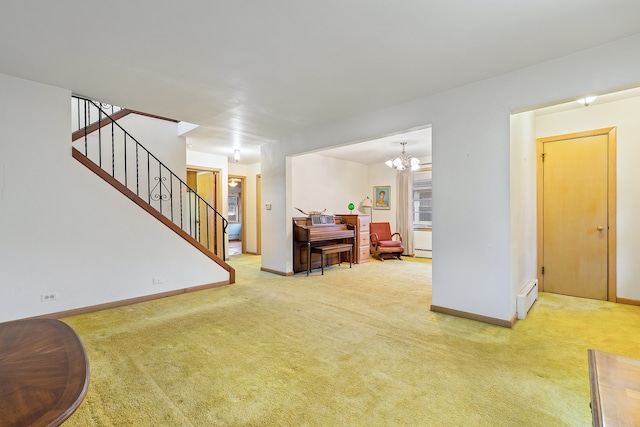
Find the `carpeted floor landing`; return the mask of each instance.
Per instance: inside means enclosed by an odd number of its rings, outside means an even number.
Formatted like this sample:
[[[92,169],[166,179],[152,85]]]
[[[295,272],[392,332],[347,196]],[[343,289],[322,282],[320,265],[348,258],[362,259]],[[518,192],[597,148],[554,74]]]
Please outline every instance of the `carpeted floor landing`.
[[[640,359],[640,307],[542,293],[528,317],[512,330],[428,311],[431,303],[431,264],[415,260],[372,262],[348,268],[348,264],[330,267],[322,277],[315,269],[311,277],[300,274],[286,278],[259,271],[259,256],[242,255],[231,258],[239,281],[234,285],[63,319],[77,331],[86,346],[91,365],[91,381],[86,399],[64,426],[587,426],[591,425],[587,356],[588,347]]]

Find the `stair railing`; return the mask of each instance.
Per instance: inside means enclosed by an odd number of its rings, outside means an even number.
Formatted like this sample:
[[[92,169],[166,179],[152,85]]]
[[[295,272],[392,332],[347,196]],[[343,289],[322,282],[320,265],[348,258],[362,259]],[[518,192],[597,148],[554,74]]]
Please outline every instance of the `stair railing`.
[[[226,252],[225,236],[227,232],[228,221],[202,197],[117,123],[104,108],[102,104],[90,99],[74,95],[72,120],[74,129],[84,130],[82,137],[75,141],[74,147],[90,160],[125,187],[224,261]]]

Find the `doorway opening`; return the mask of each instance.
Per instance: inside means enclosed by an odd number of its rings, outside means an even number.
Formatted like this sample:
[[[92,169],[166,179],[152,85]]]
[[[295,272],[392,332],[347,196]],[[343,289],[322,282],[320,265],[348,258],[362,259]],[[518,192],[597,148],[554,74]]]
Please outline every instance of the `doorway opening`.
[[[432,254],[432,149],[432,128],[430,124],[371,139],[362,140],[291,157],[292,205],[307,210],[323,209],[328,212],[365,215],[370,223],[387,222],[393,231],[401,234],[406,255],[421,258],[431,258]],[[392,168],[394,160],[400,162],[403,156],[418,160],[418,170]],[[389,199],[380,204],[379,196],[384,193]],[[363,247],[370,243],[365,239]]]
[[[246,253],[245,243],[246,237],[246,231],[245,222],[246,214],[245,209],[246,203],[245,178],[240,176],[230,175],[228,181],[228,225],[229,255],[236,255]]]
[[[187,168],[186,174],[188,187],[194,190],[198,196],[205,201],[199,204],[208,204],[220,213],[221,202],[220,170]],[[191,226],[196,232],[197,239],[204,245],[208,247],[210,242],[213,242],[214,253],[218,253],[218,248],[222,248],[224,239],[222,221],[216,220],[213,213],[201,206],[194,207],[200,214],[194,216],[194,222]]]

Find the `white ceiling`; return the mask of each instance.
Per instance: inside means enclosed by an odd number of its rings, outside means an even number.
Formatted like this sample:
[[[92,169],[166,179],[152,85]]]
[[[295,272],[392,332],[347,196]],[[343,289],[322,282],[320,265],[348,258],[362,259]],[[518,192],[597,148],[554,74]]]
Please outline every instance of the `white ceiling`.
[[[199,124],[192,141],[195,149],[232,156],[234,147],[241,150],[243,164],[259,160],[259,144],[303,129],[384,108],[640,33],[640,3],[636,0],[596,0],[478,1],[404,0],[400,1],[342,0],[305,1],[297,0],[189,0],[162,2],[148,0],[96,2],[3,0],[0,6],[0,73],[49,84],[116,105]]]
[[[431,127],[426,128],[363,142],[351,144],[319,151],[318,154],[343,160],[352,161],[366,165],[371,165],[384,162],[400,155],[403,148],[401,142],[406,142],[405,148],[406,154],[416,158],[431,157]]]

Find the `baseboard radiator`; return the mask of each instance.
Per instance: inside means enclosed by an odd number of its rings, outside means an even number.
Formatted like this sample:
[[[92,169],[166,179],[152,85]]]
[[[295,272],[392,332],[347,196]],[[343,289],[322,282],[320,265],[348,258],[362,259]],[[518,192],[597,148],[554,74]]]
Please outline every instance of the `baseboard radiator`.
[[[432,258],[432,252],[430,249],[414,248],[414,256],[418,258]]]
[[[530,281],[521,289],[517,295],[516,307],[518,319],[525,319],[528,312],[533,304],[538,298],[538,279]]]

